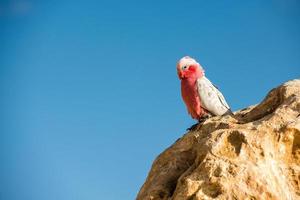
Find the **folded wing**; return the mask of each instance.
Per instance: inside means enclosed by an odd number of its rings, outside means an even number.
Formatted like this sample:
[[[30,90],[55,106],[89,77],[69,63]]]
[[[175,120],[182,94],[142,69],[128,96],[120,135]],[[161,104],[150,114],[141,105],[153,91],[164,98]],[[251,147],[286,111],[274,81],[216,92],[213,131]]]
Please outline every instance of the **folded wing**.
[[[201,106],[211,113],[215,115],[222,115],[230,111],[230,108],[221,92],[205,77],[204,77],[197,79],[197,88],[201,103]]]

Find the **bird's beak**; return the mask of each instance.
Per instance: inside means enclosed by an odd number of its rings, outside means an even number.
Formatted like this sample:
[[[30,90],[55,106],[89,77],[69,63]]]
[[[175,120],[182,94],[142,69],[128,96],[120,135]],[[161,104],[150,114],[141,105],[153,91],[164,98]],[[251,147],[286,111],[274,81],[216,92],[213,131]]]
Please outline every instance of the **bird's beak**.
[[[182,79],[185,77],[183,72],[181,71],[179,71],[178,74],[179,78]]]

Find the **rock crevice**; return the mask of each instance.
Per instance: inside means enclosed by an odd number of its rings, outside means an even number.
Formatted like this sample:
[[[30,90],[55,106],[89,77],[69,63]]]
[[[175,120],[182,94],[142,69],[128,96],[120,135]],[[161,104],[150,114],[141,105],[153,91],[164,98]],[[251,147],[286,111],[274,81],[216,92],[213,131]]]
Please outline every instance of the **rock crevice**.
[[[137,195],[137,200],[183,200],[218,199],[300,199],[300,80],[292,80],[270,91],[266,97],[260,104],[246,108],[235,113],[235,116],[213,117],[198,125],[194,130],[187,133],[156,158],[145,182]]]

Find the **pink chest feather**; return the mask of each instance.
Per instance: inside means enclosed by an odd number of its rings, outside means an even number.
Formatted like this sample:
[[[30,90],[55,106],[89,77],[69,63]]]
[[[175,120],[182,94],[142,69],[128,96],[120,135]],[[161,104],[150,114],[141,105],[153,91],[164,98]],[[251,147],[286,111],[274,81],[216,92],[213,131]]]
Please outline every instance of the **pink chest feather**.
[[[181,82],[181,91],[182,97],[187,107],[188,111],[194,119],[199,119],[201,116],[202,111],[201,106],[201,104],[197,89],[196,79],[192,78],[186,78],[188,79],[183,79]]]

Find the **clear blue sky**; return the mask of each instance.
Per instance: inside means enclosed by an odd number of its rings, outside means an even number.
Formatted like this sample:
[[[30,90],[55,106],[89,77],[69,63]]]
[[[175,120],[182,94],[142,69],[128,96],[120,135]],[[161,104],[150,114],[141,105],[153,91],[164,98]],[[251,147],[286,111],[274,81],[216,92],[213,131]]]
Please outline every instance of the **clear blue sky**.
[[[0,1],[0,84],[1,90],[0,177],[0,200],[129,200],[134,199],[148,172],[155,157],[185,133],[186,128],[194,123],[187,113],[180,95],[180,84],[177,78],[175,66],[178,59],[187,54],[197,59],[205,69],[207,75],[222,91],[234,111],[260,102],[270,89],[290,79],[299,78],[300,72],[300,4],[298,0],[250,1],[151,1],[103,1],[65,0],[49,1],[15,0],[13,1]]]

